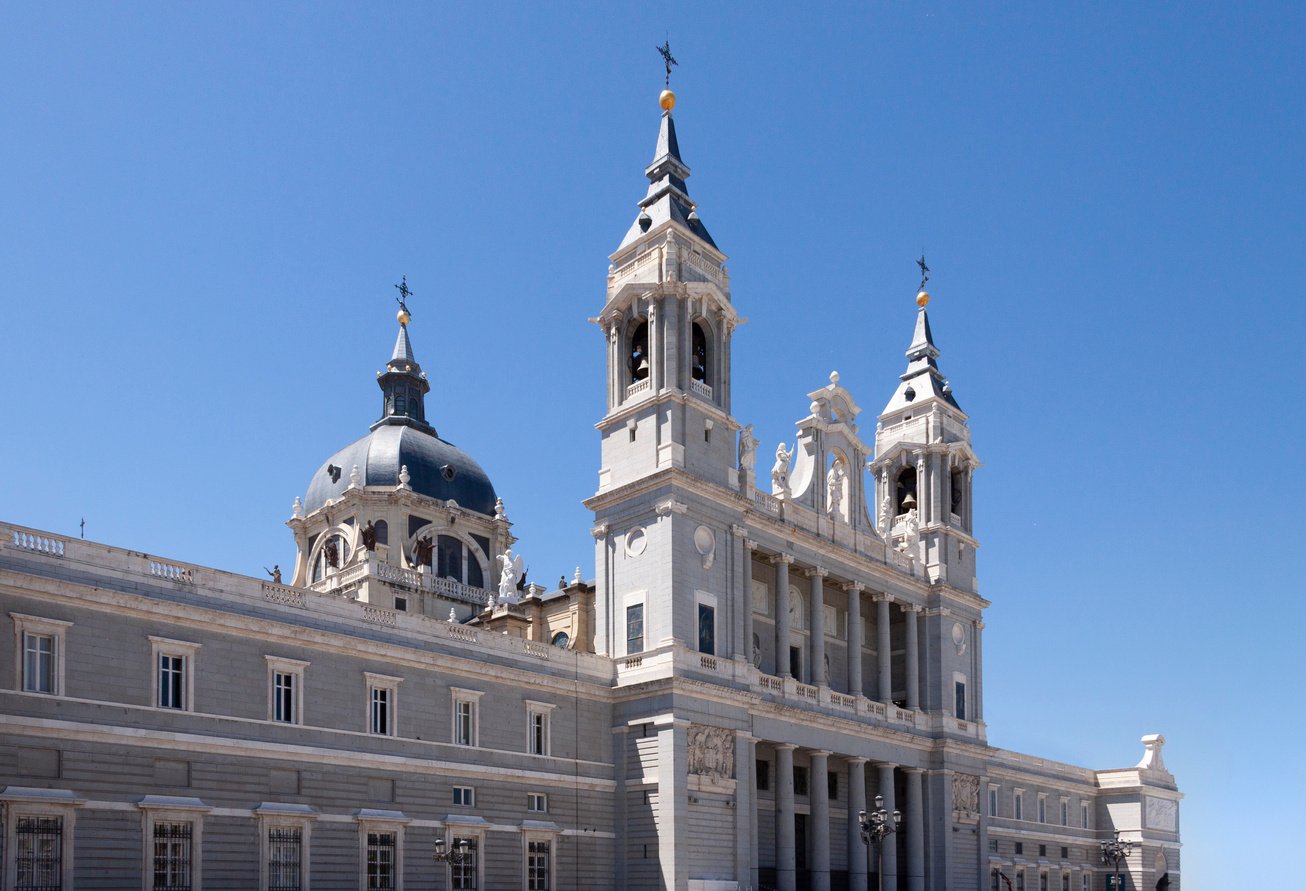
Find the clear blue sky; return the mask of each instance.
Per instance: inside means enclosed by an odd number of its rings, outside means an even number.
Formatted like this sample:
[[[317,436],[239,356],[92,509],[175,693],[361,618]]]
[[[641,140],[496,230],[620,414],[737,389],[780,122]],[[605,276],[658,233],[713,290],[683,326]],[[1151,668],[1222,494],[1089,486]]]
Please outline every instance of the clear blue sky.
[[[735,415],[756,425],[767,452],[806,411],[806,394],[837,368],[873,423],[904,365],[920,251],[931,261],[934,335],[985,466],[975,478],[982,593],[991,600],[984,650],[991,743],[1098,768],[1134,764],[1143,732],[1167,734],[1166,759],[1185,792],[1183,875],[1188,890],[1268,887],[1300,843],[1303,731],[1298,635],[1304,630],[1302,392],[1305,22],[1302,4],[953,4],[900,2],[832,6],[655,4],[635,13],[617,4],[6,4],[0,11],[0,363],[0,516],[14,522],[91,539],[250,574],[294,556],[284,521],[318,465],[377,416],[376,376],[395,338],[393,284],[405,273],[414,290],[412,340],[434,386],[427,410],[442,434],[482,462],[505,500],[535,580],[594,566],[583,498],[595,491],[604,340],[586,319],[602,307],[607,259],[633,218],[655,139],[662,71],[653,47],[669,34],[676,57],[677,125],[702,217],[729,256],[736,305],[751,321],[735,335]]]

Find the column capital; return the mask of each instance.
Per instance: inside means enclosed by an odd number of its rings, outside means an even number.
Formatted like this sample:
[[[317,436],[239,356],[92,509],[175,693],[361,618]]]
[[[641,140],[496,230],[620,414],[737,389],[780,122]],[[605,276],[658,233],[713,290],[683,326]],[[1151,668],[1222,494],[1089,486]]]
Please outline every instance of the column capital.
[[[916,614],[920,614],[924,611],[924,607],[918,604],[907,602],[902,602],[901,607],[904,612],[908,612]]]
[[[982,621],[977,621],[975,624],[976,629],[982,631],[986,627],[986,623]]]
[[[889,769],[894,769],[898,767],[897,763],[885,761],[877,761],[874,762],[876,766],[882,769],[888,768]]]
[[[749,539],[745,539],[743,543],[745,549],[750,551],[754,551],[758,550],[758,544],[756,541]]]
[[[879,603],[883,602],[886,603],[891,603],[895,602],[893,596],[886,592],[872,592],[871,597],[872,601]]]
[[[867,763],[868,759],[862,756],[846,756],[845,759],[846,763],[850,765],[863,765]]]
[[[591,533],[594,538],[598,539],[606,537],[609,531],[609,526],[605,523],[594,526],[591,530]]]
[[[792,564],[795,559],[792,555],[783,553],[774,554],[770,559],[770,563],[778,565],[782,563],[786,565]]]
[[[826,578],[830,572],[824,567],[818,566],[814,566],[807,569],[804,573],[810,578]]]
[[[742,538],[747,539],[749,531],[746,527],[738,524],[732,524],[730,528],[732,533],[736,536]]]
[[[866,588],[860,581],[849,581],[841,586],[849,593],[861,593]]]
[[[817,757],[828,758],[833,752],[826,750],[811,750],[809,753],[809,757]]]
[[[797,749],[797,745],[792,743],[773,743],[771,747],[778,751],[791,751]]]
[[[904,766],[900,768],[906,773],[911,774],[923,774],[926,772],[924,768],[913,766]]]

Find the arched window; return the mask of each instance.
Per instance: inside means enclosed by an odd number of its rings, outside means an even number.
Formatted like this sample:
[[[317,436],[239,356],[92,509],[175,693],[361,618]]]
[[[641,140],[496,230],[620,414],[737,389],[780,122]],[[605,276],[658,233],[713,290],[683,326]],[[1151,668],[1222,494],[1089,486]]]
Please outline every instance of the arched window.
[[[691,375],[692,379],[708,384],[708,338],[701,323],[696,322],[692,324],[691,337]]]
[[[917,470],[913,467],[906,467],[899,474],[896,481],[895,514],[900,515],[917,508]]]
[[[350,555],[350,548],[346,537],[338,533],[332,533],[327,537],[314,562],[312,576],[314,583],[338,571],[348,562]]]
[[[955,515],[961,516],[963,512],[966,473],[963,469],[952,469],[950,479],[951,485],[950,512]]]
[[[648,357],[648,324],[640,318],[635,324],[631,335],[628,359],[628,368],[633,382],[641,381],[647,379],[651,368]]]
[[[388,523],[384,520],[379,520],[374,523],[375,537],[375,542],[379,545],[388,545]]]
[[[567,649],[570,643],[570,638],[567,632],[559,631],[553,635],[551,641],[553,646],[563,649]]]

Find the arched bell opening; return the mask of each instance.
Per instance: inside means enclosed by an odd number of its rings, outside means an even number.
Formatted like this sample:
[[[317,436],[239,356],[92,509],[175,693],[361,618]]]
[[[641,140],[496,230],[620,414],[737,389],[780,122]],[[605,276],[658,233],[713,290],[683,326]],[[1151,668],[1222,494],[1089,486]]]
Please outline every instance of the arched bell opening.
[[[337,572],[348,563],[352,550],[347,536],[338,530],[331,530],[317,547],[312,559],[311,582],[317,582]]]
[[[709,378],[709,345],[710,339],[701,321],[695,321],[691,327],[690,374],[692,379],[711,386]]]
[[[651,370],[648,345],[649,335],[647,322],[641,318],[634,321],[631,331],[628,348],[627,363],[632,383],[645,380],[649,377]]]
[[[487,560],[479,544],[475,544],[471,539],[455,534],[447,527],[428,525],[418,530],[413,537],[407,553],[408,564],[412,568],[426,571],[438,578],[445,578],[477,588],[485,588]]]
[[[902,515],[918,508],[917,489],[917,470],[913,467],[906,467],[901,470],[896,478],[895,497],[895,515]]]
[[[966,483],[966,470],[959,468],[952,468],[950,476],[950,513],[959,517],[964,517],[964,510]]]

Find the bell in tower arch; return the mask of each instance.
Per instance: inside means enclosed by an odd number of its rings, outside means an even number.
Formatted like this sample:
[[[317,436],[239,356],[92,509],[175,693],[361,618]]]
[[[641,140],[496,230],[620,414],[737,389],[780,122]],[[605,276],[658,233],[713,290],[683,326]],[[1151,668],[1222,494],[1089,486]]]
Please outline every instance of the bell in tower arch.
[[[650,370],[650,364],[648,360],[648,324],[642,320],[638,320],[631,336],[628,365],[632,381],[640,381],[648,378]]]

